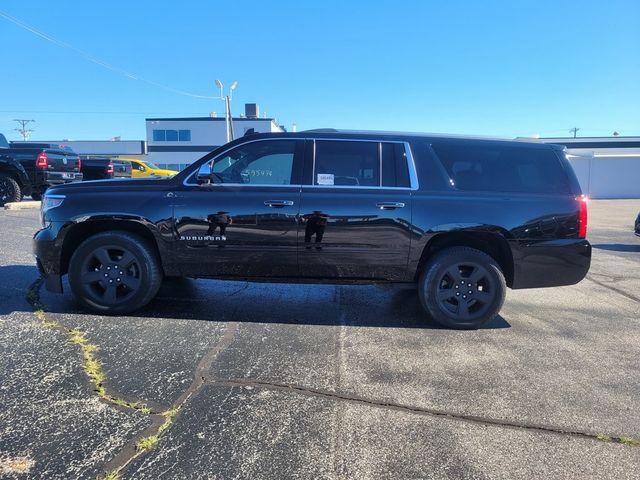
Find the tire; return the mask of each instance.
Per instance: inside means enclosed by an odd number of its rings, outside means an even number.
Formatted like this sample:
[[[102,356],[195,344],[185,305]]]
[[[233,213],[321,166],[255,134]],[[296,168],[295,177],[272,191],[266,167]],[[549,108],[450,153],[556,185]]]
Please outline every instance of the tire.
[[[41,201],[42,199],[42,193],[38,192],[32,192],[31,195],[32,200],[37,201]]]
[[[444,326],[456,329],[477,329],[489,322],[497,316],[504,302],[506,293],[506,284],[504,276],[496,261],[484,252],[468,247],[451,247],[438,253],[425,266],[419,279],[419,295],[422,306],[434,320]]]
[[[138,236],[127,232],[114,231],[97,234],[87,239],[75,250],[69,265],[69,281],[73,294],[82,306],[96,313],[112,315],[129,313],[139,309],[151,301],[160,288],[163,276],[159,261],[153,248],[144,240]]]
[[[3,206],[7,203],[16,202],[20,202],[22,198],[21,188],[17,181],[13,178],[9,176],[4,174],[0,174],[0,206]]]

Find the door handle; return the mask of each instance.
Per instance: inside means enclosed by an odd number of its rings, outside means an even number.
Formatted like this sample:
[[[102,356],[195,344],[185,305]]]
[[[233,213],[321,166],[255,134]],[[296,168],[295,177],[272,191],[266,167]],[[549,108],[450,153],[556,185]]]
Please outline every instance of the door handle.
[[[379,209],[384,210],[389,210],[393,209],[402,208],[405,206],[405,203],[399,202],[379,202],[375,204]]]
[[[293,206],[294,202],[293,201],[285,200],[266,200],[268,201],[264,201],[264,205],[274,208],[281,208],[287,206]]]

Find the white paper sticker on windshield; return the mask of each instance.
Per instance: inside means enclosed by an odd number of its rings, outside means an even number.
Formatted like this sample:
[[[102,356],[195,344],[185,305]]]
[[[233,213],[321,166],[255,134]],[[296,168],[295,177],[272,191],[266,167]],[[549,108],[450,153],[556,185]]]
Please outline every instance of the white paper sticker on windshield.
[[[317,184],[320,185],[334,185],[334,174],[317,174]]]

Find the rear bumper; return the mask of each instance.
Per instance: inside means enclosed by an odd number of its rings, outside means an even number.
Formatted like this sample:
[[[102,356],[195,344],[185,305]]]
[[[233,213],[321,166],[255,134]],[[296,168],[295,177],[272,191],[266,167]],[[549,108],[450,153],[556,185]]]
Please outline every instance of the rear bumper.
[[[57,172],[45,172],[44,179],[44,183],[51,185],[57,185],[74,182],[83,181],[83,174],[74,172]]]
[[[514,276],[512,288],[517,289],[572,285],[581,281],[586,275],[590,267],[592,249],[590,244],[587,240],[569,239],[533,242],[521,241],[511,241],[514,265]]]

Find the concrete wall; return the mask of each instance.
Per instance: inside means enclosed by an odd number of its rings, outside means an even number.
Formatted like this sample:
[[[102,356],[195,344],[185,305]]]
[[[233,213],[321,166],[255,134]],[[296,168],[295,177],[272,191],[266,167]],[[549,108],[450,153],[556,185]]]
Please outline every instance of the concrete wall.
[[[619,153],[615,154],[594,154],[590,152],[574,152],[568,151],[568,158],[573,167],[581,186],[583,193],[587,194],[592,198],[609,199],[620,198],[640,198],[640,153],[630,154]]]

